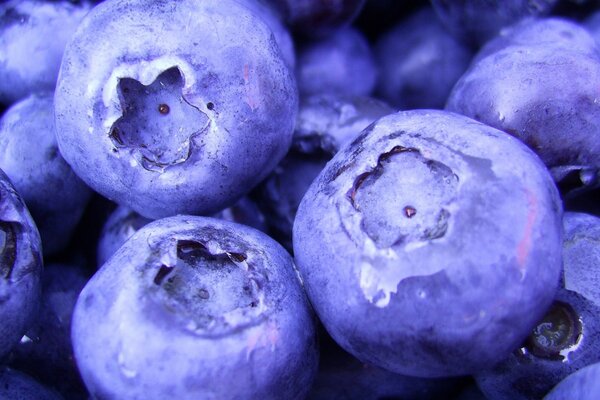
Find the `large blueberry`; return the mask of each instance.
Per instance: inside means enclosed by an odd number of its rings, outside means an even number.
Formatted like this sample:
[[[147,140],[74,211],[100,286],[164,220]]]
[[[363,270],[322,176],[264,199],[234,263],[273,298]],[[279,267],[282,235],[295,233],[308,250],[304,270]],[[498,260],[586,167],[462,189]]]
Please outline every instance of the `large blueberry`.
[[[343,348],[361,360],[403,374],[426,377],[469,374],[491,366],[500,361],[522,342],[552,302],[558,283],[561,266],[561,206],[556,188],[543,163],[523,144],[509,135],[465,117],[444,111],[420,110],[395,113],[376,121],[353,142],[338,152],[311,186],[299,206],[293,230],[294,255],[310,299],[326,329]]]
[[[565,34],[561,40],[547,40],[558,35],[547,35],[548,26],[566,25],[553,22],[533,22],[535,26],[513,29],[515,36],[501,38],[488,49],[484,48],[483,53],[457,83],[449,97],[446,109],[460,113],[512,134],[528,144],[541,158],[552,171],[557,181],[575,180],[566,191],[574,191],[599,185],[598,170],[600,166],[600,109],[597,105],[600,94],[600,58],[591,38],[583,29],[564,29]]]
[[[11,0],[0,4],[0,102],[9,104],[25,97],[33,92],[45,90],[54,90],[65,45],[70,39],[78,25],[91,7],[87,1],[76,5],[67,0],[53,2],[38,0]]]
[[[39,233],[23,201],[5,174],[0,169],[0,322],[0,359],[4,357],[19,341],[36,317],[40,305],[42,264],[41,243]]]
[[[600,361],[600,271],[596,268],[600,261],[600,219],[591,215],[578,213],[565,213],[564,218],[563,270],[561,284],[550,310],[538,323],[522,346],[500,364],[490,370],[477,375],[477,383],[489,399],[501,399],[512,400],[541,398],[554,386],[568,375],[583,367]]]
[[[317,353],[314,319],[291,258],[280,245],[259,231],[242,225],[205,217],[177,216],[159,220],[147,225],[130,238],[91,279],[81,293],[74,311],[72,334],[75,357],[85,383],[95,399],[214,399],[225,398],[248,399],[303,399],[309,389],[317,367]]]
[[[359,97],[330,94],[320,94],[306,97],[302,99],[295,129],[292,147],[287,155],[268,178],[261,184],[256,192],[259,199],[259,204],[268,217],[266,220],[275,238],[284,244],[286,248],[291,249],[292,228],[298,206],[309,186],[337,151],[344,145],[356,138],[360,132],[375,120],[392,113],[393,109],[384,103],[369,97]]]
[[[172,2],[108,0],[98,5],[85,18],[65,51],[55,97],[55,108],[58,144],[64,157],[82,179],[101,194],[151,219],[179,213],[208,214],[229,206],[267,175],[285,154],[290,146],[297,107],[297,91],[294,78],[286,64],[269,28],[257,14],[235,0],[178,1]]]
[[[461,39],[476,45],[481,45],[498,33],[502,28],[513,24],[528,16],[541,16],[549,13],[559,0],[430,0],[442,23],[454,34]]]
[[[391,104],[401,109],[426,108],[443,108],[450,92],[455,83],[466,70],[472,57],[471,50],[448,33],[437,20],[431,8],[424,8],[399,22],[378,39],[375,49],[375,53],[379,71],[377,90],[380,95]]]
[[[75,174],[59,153],[56,139],[54,119],[53,99],[51,91],[32,95],[10,107],[0,120],[0,166],[9,177],[17,190],[24,200],[34,219],[42,237],[43,250],[45,255],[55,254],[68,244],[72,232],[80,219],[91,193],[89,189]]]

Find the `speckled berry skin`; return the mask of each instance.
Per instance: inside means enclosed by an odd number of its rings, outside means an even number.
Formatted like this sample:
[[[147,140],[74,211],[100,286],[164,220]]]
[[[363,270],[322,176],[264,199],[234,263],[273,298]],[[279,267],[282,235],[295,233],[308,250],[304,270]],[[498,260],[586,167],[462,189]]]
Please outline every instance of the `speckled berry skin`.
[[[33,323],[39,308],[41,297],[42,251],[39,233],[23,201],[10,182],[7,176],[0,169],[0,236],[2,240],[0,247],[0,322],[0,359],[6,356],[13,346],[17,344],[29,326]]]
[[[229,206],[267,175],[285,154],[290,146],[298,103],[295,81],[268,26],[254,12],[234,0],[181,1],[171,2],[108,0],[96,6],[79,27],[65,51],[55,95],[55,109],[58,143],[63,156],[81,178],[102,195],[131,208],[147,218],[157,218],[178,214],[209,214]]]
[[[44,255],[55,254],[66,247],[90,197],[91,191],[79,178],[61,156],[57,145],[54,120],[53,97],[51,91],[31,95],[10,107],[0,120],[0,167],[9,177],[17,190],[27,204],[42,237]]]
[[[77,26],[91,8],[90,2],[84,1],[77,5],[65,0],[52,2],[37,0],[12,0],[0,3],[0,103],[10,104],[23,98],[34,92],[48,90],[54,90],[65,45],[69,41]]]
[[[295,259],[310,299],[326,329],[343,348],[361,360],[398,373],[424,377],[435,377],[468,374],[490,367],[504,358],[521,343],[551,303],[557,288],[561,266],[561,203],[551,177],[541,161],[524,145],[507,134],[462,116],[442,111],[421,110],[396,113],[376,121],[353,142],[338,152],[311,186],[301,203],[294,223],[293,240]]]
[[[316,372],[318,356],[313,315],[290,256],[280,245],[259,231],[242,225],[205,217],[177,216],[159,220],[147,225],[131,237],[88,283],[81,293],[74,312],[72,336],[76,360],[87,387],[95,399],[167,399],[304,399]]]

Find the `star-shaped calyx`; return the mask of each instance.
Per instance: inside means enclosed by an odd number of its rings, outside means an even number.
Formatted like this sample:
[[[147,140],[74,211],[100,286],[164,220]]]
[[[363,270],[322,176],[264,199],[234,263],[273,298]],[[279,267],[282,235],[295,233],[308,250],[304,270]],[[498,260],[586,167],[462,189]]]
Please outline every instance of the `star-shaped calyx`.
[[[145,167],[151,169],[160,169],[186,161],[190,156],[192,138],[207,128],[209,121],[207,115],[186,101],[182,93],[184,79],[178,67],[172,67],[161,73],[154,82],[147,86],[132,78],[120,78],[118,85],[118,92],[123,114],[113,125],[110,134],[117,150],[124,148],[137,150],[141,156],[142,162]]]

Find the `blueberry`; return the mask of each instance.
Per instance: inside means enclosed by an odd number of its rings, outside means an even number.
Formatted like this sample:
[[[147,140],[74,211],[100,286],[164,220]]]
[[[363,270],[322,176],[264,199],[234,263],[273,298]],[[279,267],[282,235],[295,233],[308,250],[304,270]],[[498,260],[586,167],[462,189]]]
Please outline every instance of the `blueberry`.
[[[294,78],[284,61],[270,29],[257,14],[234,0],[183,1],[171,2],[109,0],[98,5],[85,18],[65,51],[55,97],[57,137],[61,153],[77,174],[94,189],[111,200],[131,208],[149,219],[181,213],[209,214],[229,206],[266,176],[286,153],[290,145],[297,106],[297,91]]]
[[[41,285],[40,281],[43,267],[41,252],[41,242],[39,233],[22,199],[16,191],[6,175],[0,169],[0,322],[0,359],[7,355],[11,348],[17,344],[25,332],[34,321],[39,308],[41,295]]]
[[[299,50],[296,74],[300,93],[304,95],[312,95],[327,92],[331,92],[343,95],[368,96],[374,89],[377,76],[377,68],[372,51],[364,35],[358,30],[351,28],[345,28],[337,31],[327,38],[305,44]]]
[[[450,35],[437,20],[431,8],[424,8],[399,22],[388,31],[378,38],[375,51],[379,72],[377,92],[392,105],[401,109],[426,108],[443,108],[447,98],[454,84],[466,70],[473,54],[470,49]]]
[[[393,112],[391,108],[383,102],[367,97],[344,96],[332,94],[321,94],[306,97],[302,99],[298,116],[291,150],[270,176],[262,183],[257,191],[258,202],[268,217],[267,221],[274,237],[287,248],[291,250],[292,227],[298,206],[307,189],[326,164],[341,147],[356,138],[360,132],[375,120]]]
[[[543,0],[539,1],[523,0],[430,0],[441,22],[455,35],[465,41],[477,45],[481,45],[494,36],[504,27],[511,25],[529,16],[542,16],[550,12],[559,0]]]
[[[562,381],[545,396],[543,400],[569,400],[573,399],[582,400],[596,400],[600,395],[600,362],[586,367],[570,375]]]
[[[25,201],[39,229],[45,255],[55,254],[66,246],[76,225],[80,219],[92,191],[78,178],[62,157],[57,146],[54,121],[52,92],[31,95],[10,107],[0,120],[0,165]]]
[[[552,302],[558,283],[561,266],[561,206],[556,189],[546,168],[528,148],[509,135],[465,117],[442,111],[421,110],[396,113],[376,121],[348,146],[339,151],[311,186],[300,204],[294,224],[293,241],[295,258],[310,299],[326,329],[341,346],[360,360],[395,372],[413,376],[432,377],[470,374],[498,363],[521,343]]]
[[[30,377],[13,369],[2,367],[0,370],[0,398],[4,399],[27,400],[61,400],[62,398],[59,394],[43,386]]]
[[[316,372],[317,356],[314,320],[290,256],[274,241],[257,230],[234,223],[204,217],[176,216],[152,222],[134,234],[92,278],[81,293],[74,311],[72,335],[76,360],[85,383],[92,396],[101,399],[115,398],[124,399],[275,398],[304,399]]]
[[[59,391],[66,399],[88,399],[87,394],[80,377],[75,362],[70,338],[72,313],[77,299],[80,292],[88,280],[88,276],[80,266],[60,264],[49,264],[44,270],[42,277],[42,297],[41,306],[38,318],[19,343],[12,351],[10,361],[11,366],[34,377],[40,382]]]
[[[457,83],[449,97],[446,109],[463,114],[512,134],[526,143],[535,151],[552,171],[557,181],[567,183],[563,191],[567,196],[598,185],[598,168],[600,164],[600,111],[596,104],[600,91],[600,60],[595,46],[589,47],[593,40],[581,29],[565,29],[566,36],[562,40],[548,41],[547,36],[548,26],[565,25],[554,22],[540,22],[528,28],[518,28],[514,30],[515,36],[501,39],[499,49],[488,53],[484,47],[485,56],[479,57]]]
[[[76,5],[68,1],[60,1],[52,2],[37,0],[11,0],[0,4],[0,101],[9,104],[17,101],[36,91],[54,90],[65,45],[70,39],[79,23],[92,7],[86,2]]]

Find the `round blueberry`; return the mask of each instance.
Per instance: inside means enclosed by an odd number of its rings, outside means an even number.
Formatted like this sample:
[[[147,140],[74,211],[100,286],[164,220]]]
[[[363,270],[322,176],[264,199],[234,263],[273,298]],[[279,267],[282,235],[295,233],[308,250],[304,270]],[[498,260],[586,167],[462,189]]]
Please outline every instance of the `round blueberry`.
[[[248,8],[234,0],[187,0],[172,2],[108,0],[96,6],[83,21],[65,51],[55,97],[57,137],[61,153],[77,174],[96,191],[117,203],[128,206],[147,218],[157,218],[180,213],[209,214],[229,206],[266,176],[286,153],[290,145],[298,102],[295,81],[267,24]]]
[[[600,362],[586,367],[570,375],[553,388],[551,392],[544,397],[544,400],[570,400],[574,399],[581,400],[596,400],[600,395]]]
[[[556,188],[547,170],[535,154],[512,136],[462,116],[442,111],[419,110],[396,113],[376,121],[354,141],[336,154],[306,193],[297,212],[293,233],[294,255],[310,299],[326,329],[343,348],[361,360],[398,373],[424,377],[470,374],[498,363],[522,342],[552,302],[558,283],[561,266],[561,205]]]
[[[283,248],[260,231],[234,223],[205,217],[177,216],[155,221],[140,229],[98,271],[82,291],[74,310],[72,336],[76,360],[87,388],[94,397],[128,399],[206,399],[210,398],[271,399],[301,399],[305,397],[316,371],[317,353],[314,319],[291,258]]]

